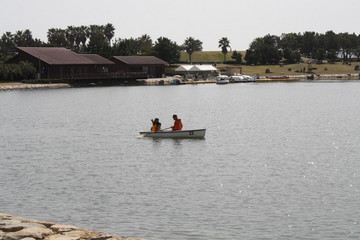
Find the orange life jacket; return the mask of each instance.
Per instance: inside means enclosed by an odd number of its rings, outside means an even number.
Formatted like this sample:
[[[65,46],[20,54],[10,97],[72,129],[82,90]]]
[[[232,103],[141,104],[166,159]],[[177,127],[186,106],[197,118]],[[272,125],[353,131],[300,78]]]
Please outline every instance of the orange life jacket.
[[[181,120],[182,119],[176,119],[174,122],[174,127],[173,125],[172,130],[182,130],[183,126]]]
[[[156,132],[160,130],[160,126],[159,125],[155,123],[155,124],[152,125],[151,130],[152,132]]]

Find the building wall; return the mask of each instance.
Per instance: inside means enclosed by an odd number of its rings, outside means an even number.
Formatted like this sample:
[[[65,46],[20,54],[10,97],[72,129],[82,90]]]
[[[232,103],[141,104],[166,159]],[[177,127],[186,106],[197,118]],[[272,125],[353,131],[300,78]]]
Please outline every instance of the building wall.
[[[110,71],[113,72],[119,72],[123,73],[125,72],[129,72],[128,67],[128,65],[120,61],[115,59],[115,58],[110,59],[115,63],[115,64],[111,66]]]
[[[148,76],[150,78],[156,78],[163,77],[165,74],[165,66],[163,65],[129,65],[115,58],[113,58],[109,59],[115,63],[111,68],[111,71],[114,72],[145,72]]]

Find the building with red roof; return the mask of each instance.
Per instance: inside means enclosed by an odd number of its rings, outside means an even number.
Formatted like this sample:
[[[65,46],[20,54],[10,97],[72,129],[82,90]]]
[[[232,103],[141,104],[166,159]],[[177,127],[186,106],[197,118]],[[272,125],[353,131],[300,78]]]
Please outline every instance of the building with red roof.
[[[95,80],[108,79],[117,80],[133,80],[147,78],[163,77],[165,74],[165,67],[168,63],[154,56],[114,56],[109,60],[97,54],[79,54],[62,47],[17,47],[17,53],[14,57],[7,61],[7,63],[19,63],[22,61],[30,62],[36,69],[38,78],[45,79]]]
[[[110,60],[116,64],[111,66],[112,71],[117,72],[142,72],[146,73],[148,78],[155,78],[164,77],[165,73],[165,67],[168,63],[154,56],[113,56]]]
[[[113,62],[96,54],[78,54],[68,49],[60,47],[18,47],[18,54],[6,63],[18,63],[22,61],[27,61],[33,64],[37,71],[39,78],[65,78],[70,75],[92,74],[108,72],[111,65],[115,65]]]

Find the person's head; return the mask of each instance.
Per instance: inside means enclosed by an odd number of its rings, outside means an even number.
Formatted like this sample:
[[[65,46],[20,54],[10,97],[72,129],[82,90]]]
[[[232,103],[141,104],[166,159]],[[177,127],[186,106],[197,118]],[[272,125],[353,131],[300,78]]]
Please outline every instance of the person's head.
[[[155,118],[154,122],[159,122],[159,119],[157,118]]]
[[[178,119],[177,115],[175,114],[174,113],[173,118],[174,120]]]

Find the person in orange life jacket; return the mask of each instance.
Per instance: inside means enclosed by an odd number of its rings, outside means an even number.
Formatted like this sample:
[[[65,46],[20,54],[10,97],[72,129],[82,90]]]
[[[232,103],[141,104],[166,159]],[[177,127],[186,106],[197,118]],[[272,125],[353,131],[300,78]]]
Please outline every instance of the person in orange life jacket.
[[[151,130],[152,132],[156,132],[161,130],[161,123],[160,123],[158,118],[153,119],[155,120],[151,119],[153,126],[152,124]]]
[[[171,127],[173,131],[178,130],[182,130],[183,127],[181,119],[178,119],[177,115],[174,114],[173,117],[174,121],[174,125]]]

